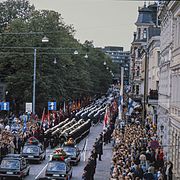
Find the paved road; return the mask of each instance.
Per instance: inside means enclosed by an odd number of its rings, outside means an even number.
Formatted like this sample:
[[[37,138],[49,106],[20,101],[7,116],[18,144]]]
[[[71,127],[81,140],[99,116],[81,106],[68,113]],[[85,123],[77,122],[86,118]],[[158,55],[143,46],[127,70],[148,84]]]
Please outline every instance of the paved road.
[[[81,152],[81,159],[80,163],[76,166],[73,166],[73,173],[72,180],[80,180],[82,176],[84,166],[85,166],[87,160],[90,155],[91,150],[97,136],[98,136],[102,130],[103,125],[101,124],[94,126],[93,128],[92,126],[89,135],[78,144],[79,149],[82,150],[84,147],[84,151]],[[52,154],[53,150],[51,149],[47,149],[46,152],[46,160],[43,161],[42,164],[31,164],[30,175],[25,178],[25,180],[33,180],[39,177],[44,177],[44,175],[47,164],[50,154]]]
[[[96,172],[94,178],[96,180],[109,180],[110,178],[110,170],[112,158],[112,147],[111,143],[108,144],[103,147],[103,150],[102,161],[97,161]]]

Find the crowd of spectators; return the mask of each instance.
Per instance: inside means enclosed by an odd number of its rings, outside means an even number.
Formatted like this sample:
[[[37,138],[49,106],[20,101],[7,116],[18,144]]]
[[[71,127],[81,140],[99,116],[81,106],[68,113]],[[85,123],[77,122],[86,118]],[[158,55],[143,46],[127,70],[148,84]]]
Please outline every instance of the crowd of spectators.
[[[43,145],[44,141],[44,131],[48,129],[48,127],[54,126],[58,123],[57,118],[50,117],[54,120],[51,120],[51,124],[48,125],[47,120],[44,124],[41,120],[31,117],[27,118],[27,115],[24,114],[18,117],[18,118],[12,115],[8,117],[0,119],[0,161],[6,154],[11,153],[20,153],[24,145],[28,138],[33,137],[37,138]],[[26,123],[24,122],[24,118],[26,118]]]
[[[15,153],[20,153],[24,144],[28,138],[32,136],[36,136],[38,139],[42,141],[42,135],[43,133],[40,127],[39,123],[35,122],[31,119],[26,123],[26,131],[23,130],[23,120],[22,120],[19,118],[15,118],[14,117],[13,122],[9,123],[7,120],[7,124],[3,119],[1,119],[0,126],[0,159],[2,159],[6,154],[10,153],[14,154]]]
[[[136,180],[140,179],[149,180],[172,180],[172,170],[173,166],[171,162],[166,160],[163,150],[160,146],[156,147],[156,143],[153,147],[151,141],[158,142],[158,139],[153,127],[152,123],[148,123],[145,128],[138,123],[130,123],[121,128],[119,127],[115,128],[112,135],[113,142],[113,154],[111,170],[111,180]]]

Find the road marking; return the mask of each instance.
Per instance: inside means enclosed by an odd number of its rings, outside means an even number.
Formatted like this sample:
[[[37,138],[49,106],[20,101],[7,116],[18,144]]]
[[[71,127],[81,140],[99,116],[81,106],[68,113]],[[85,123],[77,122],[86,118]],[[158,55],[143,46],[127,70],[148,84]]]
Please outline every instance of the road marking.
[[[37,179],[47,166],[49,164],[47,163],[44,167],[35,178],[36,179]]]
[[[88,141],[88,137],[86,140],[86,142],[84,150],[84,162],[86,159],[86,153]]]

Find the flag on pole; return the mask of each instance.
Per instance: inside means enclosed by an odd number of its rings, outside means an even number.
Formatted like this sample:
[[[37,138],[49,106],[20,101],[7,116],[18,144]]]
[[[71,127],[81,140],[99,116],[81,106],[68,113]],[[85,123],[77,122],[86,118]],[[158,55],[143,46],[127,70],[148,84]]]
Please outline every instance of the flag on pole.
[[[112,110],[113,112],[117,112],[117,104],[115,98],[112,104]]]
[[[43,110],[41,121],[44,122],[45,120],[45,107]]]
[[[124,84],[123,79],[124,73],[124,69],[125,68],[121,67],[121,79],[120,94],[118,104],[118,113],[119,117],[118,115],[120,121],[121,120],[122,120],[123,106],[123,82]]]
[[[26,132],[27,127],[26,122],[27,124],[27,116],[25,115],[23,115],[23,132]]]
[[[78,109],[82,108],[81,107],[81,103],[79,98],[78,103]]]
[[[110,119],[110,112],[108,107],[107,105],[104,117],[103,125],[103,129],[106,128],[109,123]]]
[[[130,85],[126,85],[125,88],[125,92],[128,93],[131,91],[131,86]]]
[[[53,119],[56,119],[56,111],[53,111],[52,114]],[[61,109],[61,108],[60,107],[60,109]]]
[[[66,105],[64,100],[63,107],[63,111],[65,114],[66,110]]]
[[[130,98],[129,97],[128,106],[128,114],[126,114],[130,116],[132,113],[134,109],[134,108],[138,106],[138,103],[137,103]]]
[[[63,117],[64,115],[63,111],[60,107],[59,113],[60,117]]]
[[[48,110],[47,118],[48,122],[48,125],[50,125],[50,111]]]
[[[122,97],[121,92],[119,97],[118,104],[118,111],[119,119],[122,120],[123,104],[123,95]]]

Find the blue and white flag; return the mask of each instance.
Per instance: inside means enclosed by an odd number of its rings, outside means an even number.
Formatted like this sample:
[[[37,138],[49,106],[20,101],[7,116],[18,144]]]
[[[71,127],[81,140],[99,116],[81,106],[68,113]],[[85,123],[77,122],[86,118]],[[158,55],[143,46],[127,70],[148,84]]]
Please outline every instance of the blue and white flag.
[[[128,111],[127,115],[129,115],[129,117],[132,113],[134,109],[134,108],[138,106],[138,103],[137,103],[130,98],[129,97],[128,106]]]
[[[128,93],[131,91],[131,86],[130,85],[126,85],[125,88],[125,92]]]
[[[27,125],[27,115],[23,115],[23,132],[26,132],[27,127],[26,123]]]
[[[119,97],[118,104],[118,109],[119,119],[122,120],[122,116],[123,106],[123,96],[120,95]]]
[[[118,111],[119,119],[122,120],[123,104],[123,87],[121,84],[120,94],[118,102]]]

